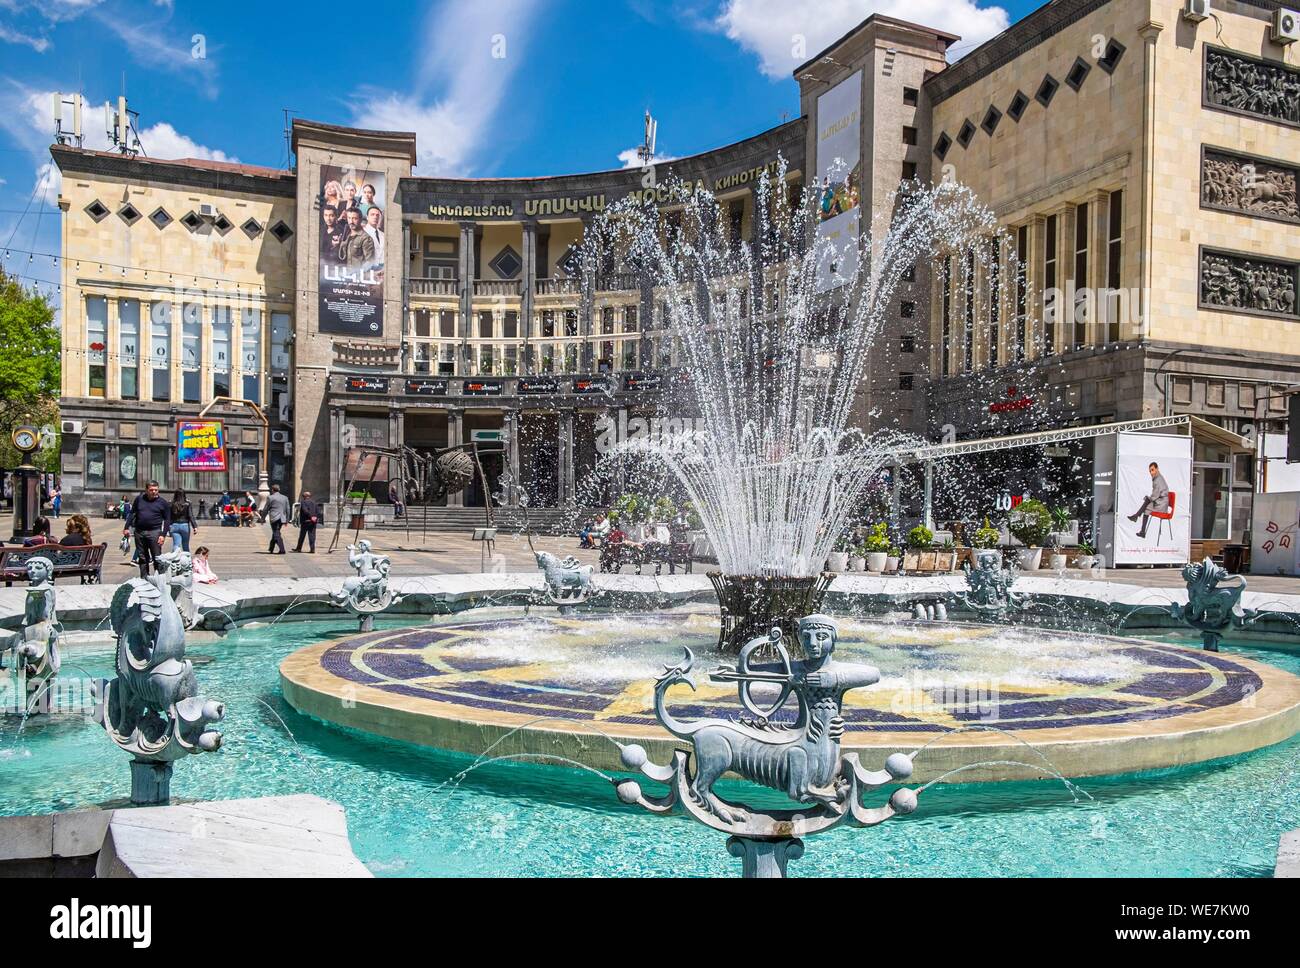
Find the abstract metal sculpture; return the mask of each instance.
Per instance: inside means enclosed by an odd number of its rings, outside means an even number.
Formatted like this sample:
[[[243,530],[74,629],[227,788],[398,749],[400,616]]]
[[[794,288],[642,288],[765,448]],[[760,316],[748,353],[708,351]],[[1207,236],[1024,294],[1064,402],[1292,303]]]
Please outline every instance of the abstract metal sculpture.
[[[1169,608],[1170,615],[1201,633],[1203,645],[1207,651],[1218,652],[1222,636],[1232,628],[1243,628],[1257,621],[1258,613],[1241,609],[1240,602],[1247,585],[1244,577],[1232,574],[1206,557],[1201,563],[1190,563],[1183,568],[1182,575],[1187,586],[1188,604],[1172,603]],[[1239,583],[1233,585],[1221,585],[1224,581],[1235,577]]]
[[[965,607],[986,621],[1005,622],[1011,610],[1025,610],[1027,602],[1024,596],[1011,590],[1018,576],[1003,564],[1001,552],[991,549],[979,549],[974,552],[976,566],[972,569],[968,561],[964,566],[968,590],[959,600]]]
[[[547,603],[565,608],[584,603],[591,597],[593,566],[582,564],[575,556],[566,556],[563,560],[548,552],[536,551],[535,556],[538,567],[542,570],[545,583],[545,596]]]
[[[192,663],[185,656],[185,631],[180,611],[171,596],[167,576],[155,575],[147,579],[133,578],[116,590],[110,606],[110,623],[117,639],[116,678],[99,682],[95,717],[115,744],[132,755],[131,804],[136,805],[168,804],[170,797],[169,787],[174,761],[186,755],[218,750],[222,735],[208,726],[224,718],[224,704],[201,697]]]
[[[373,615],[381,612],[402,600],[403,596],[394,592],[389,586],[390,557],[371,552],[371,543],[363,538],[355,545],[348,545],[348,564],[358,572],[356,576],[345,579],[341,591],[330,596],[335,604],[346,608],[360,619],[360,628],[363,632],[373,630]]]
[[[24,707],[27,714],[48,712],[50,708],[50,682],[59,672],[61,661],[58,645],[60,633],[56,607],[56,594],[52,579],[54,568],[53,561],[44,557],[33,557],[25,564],[29,581],[25,606],[21,641],[16,644],[16,668],[20,681],[26,682],[26,696]]]
[[[797,621],[798,638],[806,658],[791,659],[779,627],[743,646],[734,667],[722,667],[710,675],[715,682],[737,682],[740,704],[750,717],[734,721],[713,718],[681,723],[666,710],[666,692],[676,682],[695,686],[689,675],[694,659],[688,648],[683,663],[665,669],[655,686],[655,711],[661,725],[676,737],[692,742],[694,768],[685,750],[676,750],[668,767],[650,763],[643,746],[619,743],[623,765],[670,788],[665,796],[647,796],[636,779],[614,780],[620,800],[663,815],[679,804],[688,815],[715,830],[730,834],[728,851],[742,859],[744,877],[783,877],[788,860],[802,856],[802,837],[819,833],[845,822],[858,827],[874,826],[897,814],[911,814],[917,807],[917,791],[900,787],[883,807],[866,807],[861,795],[881,786],[906,780],[913,773],[911,756],[900,752],[888,756],[883,771],[864,771],[855,753],[841,754],[840,744],[844,731],[842,701],[848,691],[877,683],[880,671],[870,666],[836,662],[832,657],[838,634],[834,621],[816,613]],[[727,771],[781,792],[802,806],[796,809],[760,809],[723,800],[712,786]],[[771,721],[792,694],[799,711],[793,723]],[[756,683],[780,690],[774,701],[764,706],[752,693]],[[776,663],[753,663],[758,652],[777,654]]]

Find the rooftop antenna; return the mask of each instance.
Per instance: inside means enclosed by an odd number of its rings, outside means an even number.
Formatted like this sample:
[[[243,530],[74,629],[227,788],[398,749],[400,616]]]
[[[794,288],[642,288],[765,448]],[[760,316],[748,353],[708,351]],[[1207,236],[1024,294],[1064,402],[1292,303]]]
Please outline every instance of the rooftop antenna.
[[[294,156],[292,150],[292,122],[293,110],[286,107],[282,109],[284,117],[284,127],[283,131],[285,140],[286,166],[291,170],[295,168],[294,161]]]
[[[647,108],[644,118],[645,128],[643,145],[637,149],[637,154],[642,162],[643,166],[647,166],[652,162],[655,152],[657,133],[657,122]]]
[[[52,96],[53,104],[54,138],[59,145],[71,144],[78,148],[83,147],[82,115],[84,100],[80,94],[65,95],[56,91]],[[65,128],[65,121],[70,123]]]
[[[112,102],[105,102],[105,131],[113,149],[130,158],[143,153],[138,134],[139,122],[139,113],[128,109],[126,95],[119,95],[115,109]]]

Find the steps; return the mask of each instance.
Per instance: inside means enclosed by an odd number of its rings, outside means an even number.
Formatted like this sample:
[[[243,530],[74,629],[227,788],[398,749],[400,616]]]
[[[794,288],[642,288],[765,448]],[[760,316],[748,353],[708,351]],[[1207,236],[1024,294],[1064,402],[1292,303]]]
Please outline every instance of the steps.
[[[408,527],[411,532],[468,532],[487,526],[484,508],[465,507],[415,506],[407,509],[407,519],[393,520],[388,513],[383,521],[368,520],[367,528],[406,531]],[[592,513],[563,508],[527,508],[527,526],[533,533],[547,535],[572,535],[577,533],[576,522],[587,519]],[[507,507],[493,508],[495,526],[502,531],[522,531],[525,527],[525,509]],[[391,512],[390,508],[384,506],[384,512]]]

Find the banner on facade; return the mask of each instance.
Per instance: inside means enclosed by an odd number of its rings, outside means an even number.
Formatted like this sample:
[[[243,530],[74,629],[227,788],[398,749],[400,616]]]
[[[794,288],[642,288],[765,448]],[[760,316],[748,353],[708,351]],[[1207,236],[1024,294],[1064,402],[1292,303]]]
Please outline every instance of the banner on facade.
[[[319,257],[319,328],[321,332],[374,336],[383,335],[384,311],[383,295],[386,225],[386,176],[380,171],[326,165],[321,167],[321,190],[316,228]]]
[[[177,429],[176,467],[178,471],[208,471],[223,472],[227,470],[224,429],[222,420],[208,421],[179,421]]]
[[[859,70],[817,99],[816,120],[817,125],[816,148],[818,205],[817,230],[819,238],[830,242],[818,263],[818,290],[823,292],[842,285],[857,267],[862,176],[861,153],[861,117],[862,75]]]
[[[1188,436],[1120,433],[1116,445],[1116,482],[1114,564],[1184,564],[1190,557],[1192,439]]]

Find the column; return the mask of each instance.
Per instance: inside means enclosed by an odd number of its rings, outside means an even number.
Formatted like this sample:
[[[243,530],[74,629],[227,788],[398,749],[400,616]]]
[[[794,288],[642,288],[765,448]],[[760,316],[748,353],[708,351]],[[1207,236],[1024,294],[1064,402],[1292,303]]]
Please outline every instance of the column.
[[[409,222],[402,220],[402,254],[401,263],[402,269],[401,290],[402,319],[400,364],[399,368],[402,373],[409,374],[414,372],[413,360],[414,356],[413,347],[409,339],[413,331],[410,300],[411,228]]]
[[[319,495],[322,504],[334,501],[340,496],[342,485],[340,475],[343,452],[341,438],[344,420],[342,407],[329,407],[329,495]]]
[[[574,464],[574,411],[569,408],[560,412],[560,435],[558,479],[558,505],[565,506],[572,503],[575,497],[574,490],[575,471]]]
[[[1154,159],[1156,131],[1156,96],[1157,40],[1165,25],[1154,21],[1148,21],[1138,30],[1144,41],[1143,128],[1142,149],[1142,198],[1140,204],[1141,231],[1140,248],[1140,306],[1136,308],[1149,327],[1153,318],[1152,314],[1154,241],[1153,234],[1153,214],[1155,167]],[[1120,335],[1121,340],[1134,336],[1129,325],[1123,324]],[[1130,212],[1133,201],[1126,192],[1125,202],[1126,210]],[[1126,214],[1125,222],[1131,222]]]
[[[507,410],[504,415],[503,427],[507,435],[507,457],[509,464],[509,470],[515,486],[508,489],[507,494],[508,506],[518,506],[518,488],[522,483],[519,442],[520,416],[518,410]]]
[[[171,302],[171,318],[170,322],[171,344],[169,351],[169,372],[171,391],[170,400],[174,405],[183,401],[183,384],[181,363],[183,340],[182,335],[184,300]]]
[[[1036,360],[1043,355],[1041,335],[1044,329],[1044,307],[1042,287],[1043,281],[1043,260],[1046,219],[1044,215],[1035,215],[1030,222],[1026,250],[1026,269],[1027,313],[1031,322],[1026,348],[1026,361]]]
[[[105,397],[109,400],[121,400],[121,363],[120,350],[121,346],[120,331],[119,297],[107,297],[107,312],[105,358]]]
[[[581,289],[579,319],[579,333],[581,340],[578,364],[580,372],[591,372],[593,368],[593,349],[592,345],[595,287],[601,266],[597,266],[594,272],[584,272],[581,279]],[[582,235],[580,245],[588,244],[592,225],[590,219],[583,217],[582,222]]]
[[[474,281],[476,271],[475,248],[475,222],[460,222],[459,263],[460,325],[459,329],[460,345],[458,349],[455,372],[459,375],[468,375],[471,371],[468,364],[469,340],[472,324]]]
[[[523,230],[522,242],[523,280],[519,326],[522,339],[521,355],[518,364],[518,372],[522,375],[531,375],[534,369],[529,364],[530,343],[532,331],[535,301],[537,250],[537,223],[533,221],[525,221],[522,226]]]
[[[1088,323],[1088,339],[1091,346],[1102,345],[1105,341],[1105,330],[1103,321],[1106,311],[1106,300],[1102,298],[1106,283],[1106,230],[1108,226],[1108,194],[1103,191],[1092,191],[1086,199],[1089,209],[1088,246],[1088,280],[1078,285],[1086,285],[1091,289],[1090,316]]]
[[[464,442],[463,419],[463,411],[459,408],[447,408],[448,430],[448,446],[451,447]],[[464,501],[463,490],[447,496],[447,507],[464,507]]]

